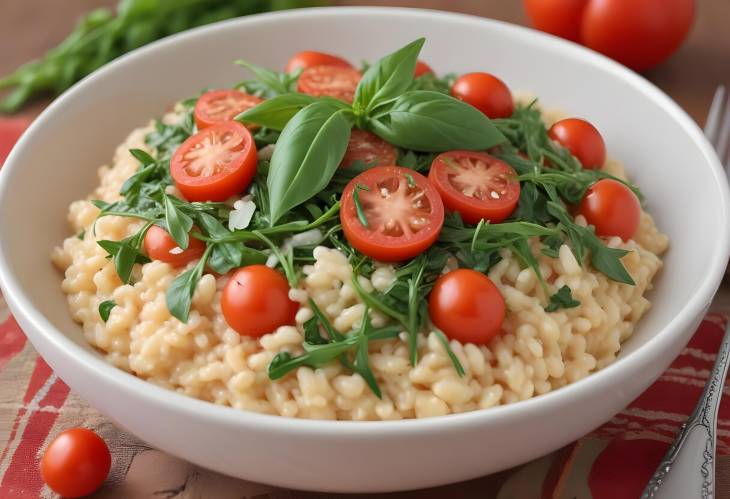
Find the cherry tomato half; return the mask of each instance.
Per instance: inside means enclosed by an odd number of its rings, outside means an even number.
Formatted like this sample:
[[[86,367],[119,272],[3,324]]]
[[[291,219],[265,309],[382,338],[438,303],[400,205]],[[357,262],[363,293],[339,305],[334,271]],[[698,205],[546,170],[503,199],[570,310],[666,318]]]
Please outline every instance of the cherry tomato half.
[[[429,296],[429,315],[432,322],[450,338],[463,343],[486,344],[499,333],[505,314],[505,302],[499,290],[489,277],[477,271],[469,269],[456,269],[441,276],[437,279]]]
[[[226,322],[241,335],[257,337],[270,333],[280,326],[294,323],[294,319],[299,305],[288,298],[289,286],[286,280],[279,272],[264,265],[250,265],[236,270],[226,284],[222,294],[221,307]]]
[[[347,148],[340,166],[346,169],[358,160],[368,166],[374,166],[391,165],[395,164],[397,157],[397,152],[394,146],[374,134],[370,132],[355,128],[351,132]]]
[[[194,111],[195,123],[200,130],[212,125],[233,120],[240,113],[257,105],[262,102],[262,99],[234,89],[220,90],[207,92],[200,97],[197,102]]]
[[[482,72],[476,72],[463,75],[456,79],[451,89],[451,95],[473,106],[490,118],[505,118],[511,116],[514,110],[514,103],[510,90],[503,81],[491,74]]]
[[[177,188],[188,201],[223,201],[236,194],[243,192],[249,185],[256,171],[257,163],[257,153],[253,137],[247,128],[235,120],[210,126],[198,132],[183,142],[174,153],[170,162],[170,173]]]
[[[342,194],[340,216],[344,234],[351,245],[364,254],[377,260],[391,262],[402,261],[420,254],[433,244],[438,237],[444,220],[444,206],[436,190],[424,176],[410,169],[396,166],[380,166],[368,170],[358,175],[348,183]]]
[[[75,428],[61,432],[47,448],[40,462],[40,470],[43,481],[55,492],[62,496],[72,498],[85,496],[97,490],[105,481],[111,467],[111,457],[107,445],[95,432],[84,428]]]
[[[638,228],[641,212],[641,205],[636,195],[624,184],[612,179],[602,179],[591,186],[586,192],[579,206],[579,213],[585,217],[588,223],[594,226],[597,235],[606,237],[618,236],[625,240],[631,239]]]
[[[205,244],[201,241],[193,237],[189,237],[189,242],[188,246],[184,251],[180,248],[169,233],[164,229],[156,225],[151,225],[147,231],[143,241],[144,251],[151,259],[165,262],[175,267],[181,267],[192,261],[199,259],[205,251]]]
[[[599,131],[590,123],[584,120],[577,118],[569,118],[558,121],[549,129],[548,133],[549,137],[568,149],[572,155],[576,157],[583,167],[589,169],[598,169],[602,167],[606,159],[606,150],[605,143]]]
[[[351,64],[343,58],[333,55],[321,52],[313,51],[302,51],[291,57],[285,68],[285,72],[290,73],[295,71],[298,69],[306,69],[311,67],[324,65],[329,66],[335,66],[348,68],[352,68]]]
[[[301,74],[297,83],[297,91],[306,94],[314,96],[329,96],[350,103],[353,101],[356,88],[361,78],[360,72],[352,68],[337,66],[316,66],[305,69]]]
[[[423,74],[430,73],[434,73],[434,72],[430,66],[424,62],[420,60],[418,60],[415,67],[414,76],[416,78],[423,75]]]
[[[483,219],[496,223],[503,221],[514,211],[520,196],[520,185],[515,171],[504,162],[486,153],[467,151],[450,151],[439,155],[433,161],[429,174],[429,180],[435,186],[448,210],[458,212],[465,222],[474,224]]]

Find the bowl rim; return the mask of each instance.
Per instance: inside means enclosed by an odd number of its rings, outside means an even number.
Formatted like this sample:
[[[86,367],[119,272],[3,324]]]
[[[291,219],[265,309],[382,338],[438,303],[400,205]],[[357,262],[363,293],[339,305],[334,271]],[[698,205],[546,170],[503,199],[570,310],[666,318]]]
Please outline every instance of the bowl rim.
[[[15,276],[0,239],[0,284],[12,312],[49,346],[63,356],[69,357],[119,391],[170,411],[183,412],[189,416],[229,426],[249,427],[292,435],[304,433],[335,438],[339,435],[361,438],[371,437],[374,429],[384,434],[412,435],[437,430],[442,433],[511,419],[527,413],[545,411],[580,398],[602,386],[609,387],[620,370],[640,370],[647,360],[660,355],[708,306],[723,276],[730,251],[730,227],[727,223],[716,223],[717,241],[708,266],[709,271],[700,282],[697,291],[671,319],[669,323],[634,351],[584,378],[559,389],[515,403],[444,416],[386,421],[313,420],[265,414],[218,405],[160,387],[109,364],[98,354],[78,345],[57,328],[35,307]],[[204,38],[208,32],[235,27],[241,29],[254,24],[311,18],[368,15],[420,17],[432,21],[436,17],[500,32],[506,36],[518,36],[557,52],[583,61],[614,74],[663,108],[700,149],[717,183],[724,222],[730,217],[730,198],[724,171],[712,147],[696,123],[667,95],[647,80],[611,59],[568,41],[525,27],[478,16],[427,9],[395,7],[321,7],[257,14],[203,26],[161,39],[121,56],[83,79],[57,98],[35,119],[10,153],[0,175],[0,200],[12,187],[10,179],[21,167],[17,159],[32,143],[34,134],[48,117],[62,109],[70,97],[84,91],[106,72],[123,68],[138,57],[184,40]]]

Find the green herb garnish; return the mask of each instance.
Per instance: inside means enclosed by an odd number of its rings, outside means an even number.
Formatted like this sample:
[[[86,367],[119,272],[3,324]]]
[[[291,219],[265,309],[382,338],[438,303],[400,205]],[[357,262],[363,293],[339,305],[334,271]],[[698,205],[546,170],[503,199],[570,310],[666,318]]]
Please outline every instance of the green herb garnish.
[[[100,303],[98,307],[98,311],[101,318],[104,322],[107,322],[109,318],[112,309],[117,305],[114,300],[105,300]]]

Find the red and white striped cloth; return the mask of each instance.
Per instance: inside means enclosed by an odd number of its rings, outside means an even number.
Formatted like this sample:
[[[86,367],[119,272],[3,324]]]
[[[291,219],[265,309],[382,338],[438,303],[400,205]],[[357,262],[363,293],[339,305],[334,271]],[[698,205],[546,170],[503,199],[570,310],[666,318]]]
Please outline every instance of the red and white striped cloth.
[[[0,499],[27,499],[55,497],[44,485],[38,471],[38,462],[44,448],[61,430],[77,426],[90,427],[104,438],[113,454],[112,471],[104,487],[93,496],[99,498],[251,498],[284,499],[334,497],[339,495],[296,492],[229,478],[194,466],[155,450],[120,429],[77,397],[35,352],[0,296]],[[586,437],[552,454],[512,470],[467,482],[415,492],[388,494],[392,498],[421,498],[574,499],[636,499],[679,428],[696,404],[713,363],[728,319],[726,315],[708,314],[687,347],[662,376],[626,409]],[[717,498],[730,498],[730,405],[726,404],[720,410],[717,467]],[[0,119],[0,164],[28,121]],[[730,393],[726,385],[723,392],[724,400]]]

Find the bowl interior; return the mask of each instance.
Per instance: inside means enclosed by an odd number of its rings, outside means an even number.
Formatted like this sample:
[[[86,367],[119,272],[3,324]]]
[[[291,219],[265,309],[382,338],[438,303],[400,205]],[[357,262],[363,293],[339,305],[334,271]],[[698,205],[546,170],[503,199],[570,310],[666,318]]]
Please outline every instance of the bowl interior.
[[[290,55],[304,48],[338,53],[353,61],[372,60],[422,35],[428,38],[421,57],[438,72],[489,71],[501,77],[512,89],[533,92],[548,107],[557,107],[594,122],[605,136],[610,156],[621,159],[646,196],[646,206],[671,239],[671,247],[651,298],[654,305],[620,355],[627,358],[671,323],[690,303],[696,310],[710,302],[707,279],[718,281],[717,260],[727,255],[727,219],[726,188],[717,163],[700,132],[670,100],[638,76],[618,69],[616,64],[561,41],[501,24],[455,15],[435,16],[431,13],[405,10],[338,9],[279,15],[225,23],[163,41],[129,55],[75,86],[44,112],[13,151],[0,177],[0,268],[4,259],[8,281],[17,281],[20,291],[57,329],[87,349],[80,327],[70,320],[60,285],[61,276],[52,266],[48,255],[69,233],[66,217],[69,202],[85,197],[97,185],[96,168],[110,161],[114,150],[130,130],[167,110],[174,102],[207,87],[228,86],[250,76],[231,62],[239,57],[266,67],[282,68]]]

